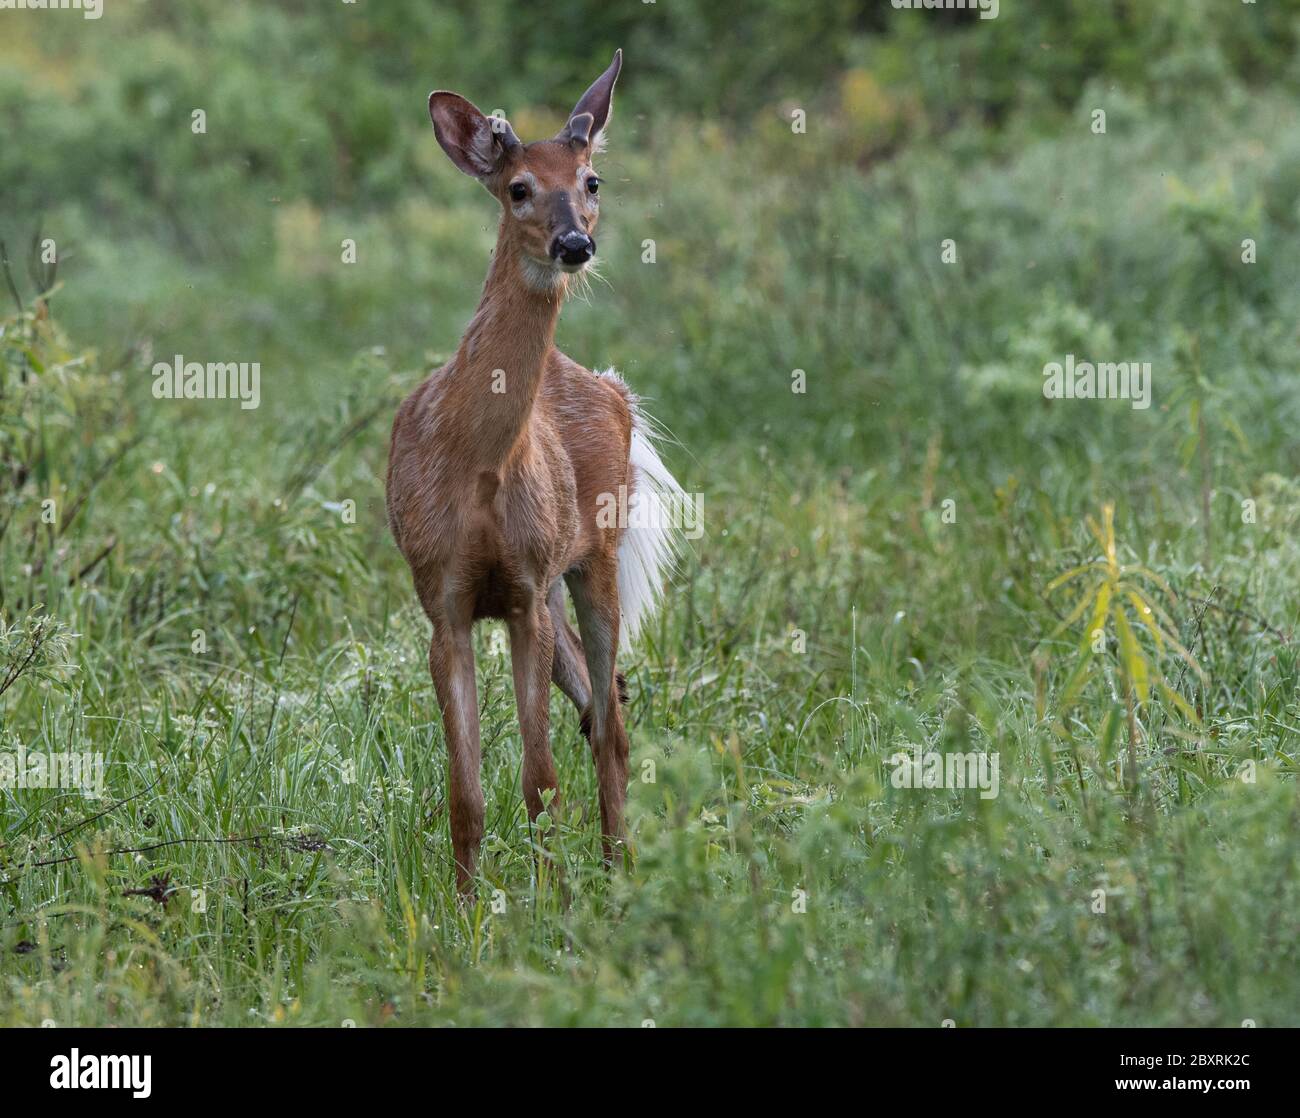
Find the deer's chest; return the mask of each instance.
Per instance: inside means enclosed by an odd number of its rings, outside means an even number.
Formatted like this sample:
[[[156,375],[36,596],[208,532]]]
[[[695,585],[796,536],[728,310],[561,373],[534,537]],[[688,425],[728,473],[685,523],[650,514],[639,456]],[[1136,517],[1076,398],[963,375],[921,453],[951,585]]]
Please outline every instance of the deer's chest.
[[[524,608],[546,589],[567,569],[577,533],[578,515],[576,489],[572,468],[562,450],[555,454],[543,452],[496,475],[481,475],[478,482],[480,503],[474,517],[480,562],[475,563],[476,616],[503,617]]]

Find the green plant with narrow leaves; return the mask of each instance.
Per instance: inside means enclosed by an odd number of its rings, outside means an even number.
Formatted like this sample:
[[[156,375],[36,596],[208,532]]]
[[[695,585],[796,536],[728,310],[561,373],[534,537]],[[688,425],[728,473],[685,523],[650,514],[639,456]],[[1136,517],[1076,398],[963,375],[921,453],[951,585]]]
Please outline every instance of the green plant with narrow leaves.
[[[1063,685],[1056,707],[1063,717],[1078,703],[1086,687],[1113,661],[1117,673],[1126,713],[1128,744],[1128,782],[1130,791],[1137,789],[1137,715],[1155,691],[1191,723],[1198,726],[1201,720],[1190,702],[1169,683],[1162,666],[1173,656],[1204,679],[1204,672],[1193,656],[1174,635],[1178,627],[1160,601],[1162,595],[1172,608],[1178,604],[1176,595],[1165,579],[1141,562],[1121,563],[1115,532],[1113,503],[1104,504],[1100,524],[1091,516],[1086,517],[1087,528],[1100,549],[1099,555],[1058,575],[1047,586],[1048,595],[1068,586],[1078,592],[1073,606],[1042,647],[1049,649],[1054,641],[1086,619],[1077,642],[1073,665]],[[1116,654],[1111,662],[1106,654],[1113,646]]]

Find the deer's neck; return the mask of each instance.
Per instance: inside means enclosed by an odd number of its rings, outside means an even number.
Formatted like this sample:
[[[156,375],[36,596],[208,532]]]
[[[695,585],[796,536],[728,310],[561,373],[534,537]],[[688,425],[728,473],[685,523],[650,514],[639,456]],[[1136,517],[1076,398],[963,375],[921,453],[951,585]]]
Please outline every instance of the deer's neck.
[[[481,469],[499,469],[528,440],[530,419],[554,336],[565,287],[563,281],[542,291],[526,282],[515,246],[499,238],[480,303],[461,341],[456,357],[453,384],[458,416],[465,424],[466,442]]]

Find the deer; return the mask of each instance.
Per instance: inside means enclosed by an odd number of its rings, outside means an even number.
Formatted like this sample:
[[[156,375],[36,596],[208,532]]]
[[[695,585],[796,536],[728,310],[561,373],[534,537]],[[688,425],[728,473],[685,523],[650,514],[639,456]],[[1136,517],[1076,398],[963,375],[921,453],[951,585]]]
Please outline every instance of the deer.
[[[684,492],[660,459],[659,429],[616,371],[592,372],[555,348],[554,335],[564,299],[592,265],[602,183],[591,161],[603,148],[622,59],[621,48],[552,138],[523,144],[502,115],[489,117],[457,93],[436,89],[427,102],[436,140],[455,166],[485,187],[501,206],[497,240],[478,305],[452,358],[426,378],[400,405],[392,429],[386,487],[388,522],[431,628],[428,664],[441,714],[448,759],[448,806],[457,890],[472,896],[486,809],[480,779],[481,747],[472,628],[482,618],[505,621],[522,749],[522,793],[529,820],[561,810],[549,728],[550,686],[553,682],[576,709],[593,758],[598,788],[603,860],[609,867],[626,847],[625,822],[629,745],[622,710],[626,685],[615,663],[662,601],[663,586],[680,552],[673,511]],[[577,619],[577,632],[567,619],[566,587]]]

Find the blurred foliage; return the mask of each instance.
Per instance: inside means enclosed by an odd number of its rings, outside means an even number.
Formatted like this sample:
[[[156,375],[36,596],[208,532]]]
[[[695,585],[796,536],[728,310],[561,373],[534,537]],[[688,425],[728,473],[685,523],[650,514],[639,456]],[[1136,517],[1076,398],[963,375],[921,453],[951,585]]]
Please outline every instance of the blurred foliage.
[[[8,614],[48,617],[54,629],[64,615],[80,615],[94,638],[124,639],[142,649],[171,638],[170,649],[186,646],[196,628],[212,636],[238,629],[251,639],[252,658],[272,657],[281,650],[260,635],[293,615],[306,585],[319,605],[355,588],[362,569],[358,536],[347,531],[335,508],[311,487],[336,449],[395,405],[392,394],[376,400],[343,397],[324,415],[303,425],[292,456],[296,468],[269,488],[240,473],[232,460],[222,472],[207,471],[203,488],[180,480],[190,467],[185,440],[168,440],[169,417],[153,399],[142,409],[140,382],[132,389],[121,367],[105,366],[96,352],[73,347],[41,299],[31,308],[0,320],[0,608]],[[142,355],[128,353],[125,361],[134,370]]]
[[[118,0],[89,29],[76,19],[7,15],[0,53],[0,177],[6,220],[76,204],[91,207],[100,220],[165,236],[190,255],[258,250],[267,241],[272,202],[304,199],[316,206],[382,207],[417,186],[429,167],[425,97],[431,87],[457,89],[485,108],[557,128],[563,112],[621,45],[629,60],[619,90],[619,115],[629,121],[675,117],[709,121],[740,134],[780,118],[792,98],[814,113],[814,134],[828,118],[851,156],[971,119],[995,126],[1018,108],[1043,125],[1073,111],[1084,88],[1114,89],[1170,107],[1221,95],[1234,85],[1296,87],[1300,0],[1278,0],[1245,8],[1209,0],[1063,0],[1050,4],[1006,2],[994,21],[966,11],[897,11],[885,0],[682,0],[653,4],[571,0],[558,4],[520,4],[511,0],[391,0],[382,4],[230,3],[225,0]],[[207,134],[190,132],[191,113],[206,112]]]

